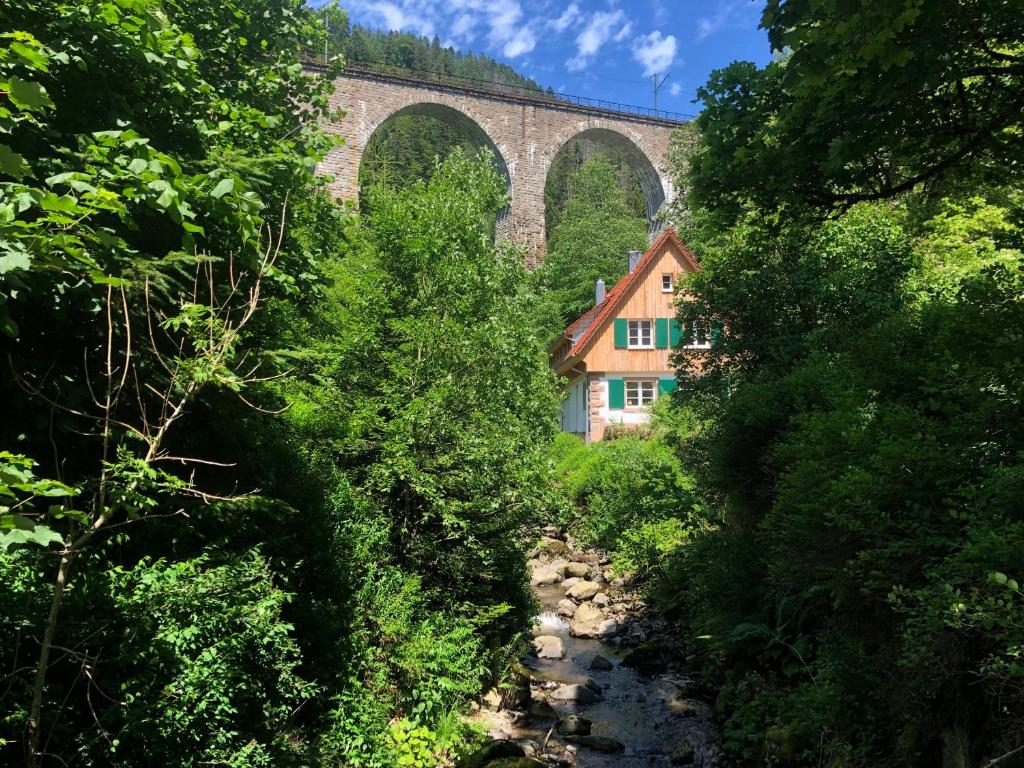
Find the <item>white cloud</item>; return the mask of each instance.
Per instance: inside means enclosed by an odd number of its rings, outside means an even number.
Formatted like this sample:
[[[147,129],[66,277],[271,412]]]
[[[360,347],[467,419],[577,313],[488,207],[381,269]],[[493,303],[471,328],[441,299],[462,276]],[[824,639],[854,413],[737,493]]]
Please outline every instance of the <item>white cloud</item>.
[[[548,25],[557,32],[561,33],[581,19],[581,14],[577,3],[570,3],[559,17],[549,20]]]
[[[625,17],[621,9],[613,12],[598,12],[593,15],[586,26],[576,39],[577,54],[566,62],[567,67],[572,71],[578,71],[586,67],[604,44],[612,37],[613,30],[621,24]]]
[[[468,42],[474,38],[473,31],[476,24],[476,18],[467,12],[456,17],[451,26],[449,31],[452,38],[464,40]]]
[[[613,38],[615,42],[620,42],[624,40],[632,31],[633,26],[632,22],[627,22],[619,31]]]
[[[669,92],[671,96],[678,96],[682,91],[682,86],[678,83],[673,83],[669,88]]]
[[[369,2],[361,6],[373,20],[382,25],[385,29],[394,31],[403,30],[430,37],[434,31],[434,26],[428,19],[421,15],[408,14],[406,10],[391,2]]]
[[[642,35],[634,40],[633,58],[643,65],[645,77],[668,70],[675,60],[677,49],[676,39],[673,35],[662,36],[661,32],[656,30],[647,35]]]
[[[536,38],[530,26],[521,20],[523,13],[519,2],[504,0],[493,0],[488,7],[488,21],[490,28],[488,39],[492,45],[501,49],[504,56],[513,58],[532,51],[536,43]]]
[[[510,39],[504,44],[503,51],[504,55],[509,58],[514,58],[526,54],[533,50],[536,44],[536,39],[532,31],[527,27],[523,27]]]

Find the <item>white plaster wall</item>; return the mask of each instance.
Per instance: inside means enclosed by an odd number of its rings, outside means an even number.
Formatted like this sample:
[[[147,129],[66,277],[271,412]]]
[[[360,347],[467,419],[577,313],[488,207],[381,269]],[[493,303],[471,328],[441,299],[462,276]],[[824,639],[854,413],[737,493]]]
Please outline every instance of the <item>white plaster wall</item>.
[[[647,423],[651,417],[649,409],[635,410],[611,409],[608,405],[609,401],[608,384],[608,379],[631,378],[669,378],[670,374],[665,371],[653,371],[647,372],[611,373],[598,376],[591,375],[591,378],[600,382],[604,394],[603,405],[597,410],[607,424],[617,423],[621,424],[632,425]]]
[[[587,376],[580,376],[566,386],[566,395],[562,402],[562,412],[561,425],[562,431],[580,434],[586,434],[588,430],[587,417]]]

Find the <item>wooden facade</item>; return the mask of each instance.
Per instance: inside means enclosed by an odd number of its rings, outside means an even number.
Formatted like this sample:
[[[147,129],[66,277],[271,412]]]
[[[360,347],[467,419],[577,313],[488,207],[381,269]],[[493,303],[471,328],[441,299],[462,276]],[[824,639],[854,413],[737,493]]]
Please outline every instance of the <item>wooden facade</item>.
[[[700,268],[693,255],[673,230],[667,230],[635,264],[634,269],[628,273],[607,293],[606,298],[570,325],[550,350],[553,369],[567,380],[566,395],[563,405],[562,428],[589,441],[601,440],[609,424],[640,425],[649,419],[649,407],[630,401],[629,391],[637,392],[642,383],[646,392],[662,397],[675,387],[675,374],[670,364],[673,347],[694,345],[696,339],[692,333],[683,333],[676,323],[676,304],[680,297],[677,291],[681,277]],[[629,346],[630,321],[638,321],[650,330],[649,347]]]

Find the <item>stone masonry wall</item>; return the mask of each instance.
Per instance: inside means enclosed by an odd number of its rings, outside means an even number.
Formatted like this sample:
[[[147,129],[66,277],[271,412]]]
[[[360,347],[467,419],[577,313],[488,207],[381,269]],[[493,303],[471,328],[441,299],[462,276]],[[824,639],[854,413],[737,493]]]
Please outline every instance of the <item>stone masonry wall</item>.
[[[471,129],[478,125],[481,135],[501,155],[511,183],[511,204],[504,230],[516,242],[527,246],[527,266],[536,266],[543,258],[546,238],[544,216],[544,187],[549,167],[559,149],[572,138],[588,130],[602,129],[627,138],[653,166],[657,183],[666,202],[672,199],[672,189],[666,172],[671,126],[628,116],[621,119],[574,110],[571,105],[552,107],[516,102],[512,97],[461,92],[453,86],[390,81],[386,77],[361,74],[337,78],[330,107],[347,112],[340,121],[327,125],[328,130],[343,137],[346,144],[330,152],[317,171],[334,177],[332,192],[345,200],[358,198],[358,171],[363,151],[376,128],[397,112],[432,114],[442,119],[448,114]]]

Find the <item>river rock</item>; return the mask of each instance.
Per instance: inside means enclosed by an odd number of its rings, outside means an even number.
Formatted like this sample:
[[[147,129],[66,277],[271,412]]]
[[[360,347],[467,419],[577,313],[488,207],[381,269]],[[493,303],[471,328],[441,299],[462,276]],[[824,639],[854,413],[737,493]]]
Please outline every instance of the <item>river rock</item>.
[[[562,639],[556,636],[548,635],[542,635],[534,638],[533,643],[536,655],[542,659],[562,659],[565,655],[564,645]]]
[[[606,671],[614,668],[612,662],[603,656],[597,654],[592,660],[589,666],[589,670],[602,671]]]
[[[695,751],[690,741],[685,738],[671,749],[670,754],[671,765],[676,766],[686,766],[693,765],[695,760]]]
[[[557,526],[550,525],[542,528],[542,533],[544,537],[553,539],[564,540],[565,536]]]
[[[625,745],[617,740],[610,737],[595,735],[586,735],[584,736],[569,737],[573,742],[604,753],[613,754],[622,754],[625,750]]]
[[[555,558],[548,563],[547,567],[551,570],[557,573],[564,579],[566,575],[566,570],[570,562],[563,558]]]
[[[573,622],[570,630],[572,635],[578,637],[593,637],[597,635],[600,625],[606,619],[600,608],[588,602],[581,604],[577,607]]]
[[[579,562],[571,562],[566,565],[565,572],[566,576],[583,578],[588,576],[590,572],[590,567],[588,564]]]
[[[631,625],[628,633],[630,638],[640,643],[645,642],[648,638],[648,634],[640,624],[635,623]]]
[[[502,758],[526,758],[526,753],[522,746],[514,741],[507,739],[497,739],[485,745],[468,757],[457,763],[458,768],[483,768]]]
[[[588,581],[580,581],[567,591],[567,596],[579,602],[590,600],[600,590],[600,586],[596,582]]]
[[[531,700],[527,710],[528,714],[532,717],[543,720],[550,719],[557,719],[558,715],[549,702],[541,698]]]
[[[633,668],[645,675],[654,676],[666,671],[671,661],[671,653],[664,647],[655,643],[646,643],[635,648],[624,656],[620,665]]]
[[[541,540],[540,549],[555,557],[563,557],[569,554],[570,550],[568,545],[565,541],[544,535]]]
[[[673,704],[673,709],[682,717],[689,717],[710,720],[714,718],[714,709],[710,704],[696,699],[684,699]]]
[[[567,590],[576,584],[581,580],[579,577],[570,577],[563,580],[562,585]]]
[[[592,721],[586,718],[575,715],[569,715],[559,722],[556,729],[558,733],[564,736],[584,736],[591,733]]]
[[[571,599],[563,599],[558,602],[556,610],[557,615],[570,618],[574,616],[577,610],[576,604]]]
[[[608,595],[604,592],[597,592],[592,599],[595,605],[602,607],[607,607],[612,602]]]
[[[549,768],[548,764],[534,757],[527,756],[518,758],[503,758],[486,763],[486,768]]]
[[[601,621],[598,625],[595,636],[599,638],[606,638],[611,637],[618,633],[619,629],[619,625],[616,620],[612,618],[608,618]]]
[[[548,567],[544,566],[534,570],[531,579],[531,586],[543,586],[560,583],[563,577],[557,572]]]
[[[552,693],[552,697],[561,701],[571,701],[581,704],[591,704],[598,700],[599,695],[587,686],[578,684],[570,684],[561,686]]]

